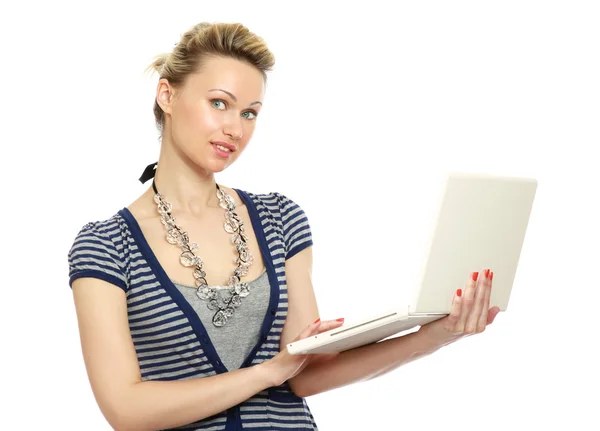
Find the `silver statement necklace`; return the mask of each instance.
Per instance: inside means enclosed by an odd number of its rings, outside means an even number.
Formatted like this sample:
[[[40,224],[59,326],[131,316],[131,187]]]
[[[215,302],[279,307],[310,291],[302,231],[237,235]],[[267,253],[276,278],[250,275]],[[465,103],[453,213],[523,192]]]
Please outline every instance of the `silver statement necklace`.
[[[208,302],[207,307],[215,312],[212,321],[217,328],[225,325],[229,318],[233,316],[235,309],[241,305],[241,298],[245,297],[250,293],[248,283],[241,282],[241,277],[247,275],[248,269],[253,262],[253,257],[248,250],[247,237],[244,233],[243,223],[235,212],[236,207],[233,198],[220,189],[218,183],[216,193],[222,208],[226,210],[224,226],[226,232],[232,234],[232,242],[239,256],[233,260],[237,266],[229,280],[228,286],[208,286],[202,259],[194,253],[199,248],[197,243],[189,244],[189,238],[188,233],[184,231],[177,225],[176,220],[171,213],[172,207],[158,191],[153,180],[154,199],[161,217],[161,221],[167,231],[166,240],[172,244],[178,244],[181,248],[180,263],[186,267],[194,267],[193,271],[196,293],[200,299]]]

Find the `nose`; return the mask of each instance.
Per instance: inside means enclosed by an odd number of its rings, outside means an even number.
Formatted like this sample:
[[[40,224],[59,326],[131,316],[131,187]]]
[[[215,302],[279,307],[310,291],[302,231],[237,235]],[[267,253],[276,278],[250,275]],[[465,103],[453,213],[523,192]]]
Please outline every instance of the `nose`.
[[[243,136],[243,126],[241,118],[231,118],[225,125],[223,130],[224,134],[228,136],[233,140],[240,140]]]

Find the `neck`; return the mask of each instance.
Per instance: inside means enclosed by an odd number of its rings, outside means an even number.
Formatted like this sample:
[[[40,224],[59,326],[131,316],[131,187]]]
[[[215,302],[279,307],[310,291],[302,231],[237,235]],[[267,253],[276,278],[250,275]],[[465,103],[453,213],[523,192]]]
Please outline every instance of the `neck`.
[[[217,185],[213,173],[202,172],[192,169],[184,163],[176,160],[161,153],[161,157],[156,170],[154,181],[158,191],[172,206],[174,214],[181,213],[189,213],[195,215],[201,215],[206,212],[209,208],[219,208],[219,200],[216,194],[217,190]],[[154,197],[154,190],[150,186],[149,192]]]

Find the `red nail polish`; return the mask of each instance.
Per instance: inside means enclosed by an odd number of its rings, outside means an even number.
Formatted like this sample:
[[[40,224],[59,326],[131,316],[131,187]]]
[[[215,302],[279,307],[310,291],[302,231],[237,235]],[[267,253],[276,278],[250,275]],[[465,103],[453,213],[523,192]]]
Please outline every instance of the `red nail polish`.
[[[345,319],[343,318],[339,318],[335,320],[339,322],[344,322]]]
[[[493,274],[495,273],[491,272],[490,275],[490,280],[494,279],[493,278]]]
[[[489,278],[489,275],[490,271],[491,270],[487,269],[485,271],[485,278]]]
[[[312,323],[314,324],[318,323],[321,319],[319,318]]]
[[[473,281],[477,281],[479,273],[478,272],[474,272],[472,275],[472,279]]]
[[[457,289],[456,293],[458,297],[461,297],[462,295],[462,289]]]

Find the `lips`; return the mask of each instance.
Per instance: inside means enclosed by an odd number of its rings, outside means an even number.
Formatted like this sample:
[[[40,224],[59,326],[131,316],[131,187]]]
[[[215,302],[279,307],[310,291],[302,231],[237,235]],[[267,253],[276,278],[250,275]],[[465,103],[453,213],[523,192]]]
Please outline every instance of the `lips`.
[[[221,141],[212,141],[211,144],[216,145],[220,145],[228,149],[233,152],[236,151],[236,147],[233,144]]]

